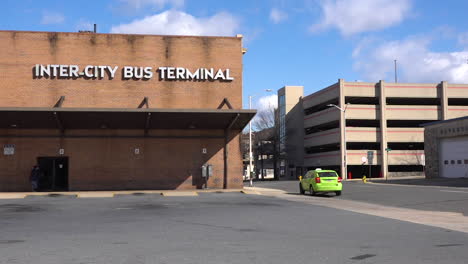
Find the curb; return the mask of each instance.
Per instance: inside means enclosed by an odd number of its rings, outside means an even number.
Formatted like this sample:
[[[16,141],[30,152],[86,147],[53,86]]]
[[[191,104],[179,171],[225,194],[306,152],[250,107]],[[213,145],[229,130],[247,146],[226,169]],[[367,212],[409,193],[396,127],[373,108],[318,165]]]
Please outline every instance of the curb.
[[[69,196],[73,196],[77,198],[112,198],[124,195],[140,195],[151,194],[164,196],[171,197],[180,197],[199,196],[200,193],[233,193],[254,194],[261,194],[255,191],[242,189],[200,189],[202,190],[190,191],[164,190],[139,190],[117,191],[82,191],[60,192],[0,192],[0,200],[5,199],[23,199],[29,197],[40,197]]]

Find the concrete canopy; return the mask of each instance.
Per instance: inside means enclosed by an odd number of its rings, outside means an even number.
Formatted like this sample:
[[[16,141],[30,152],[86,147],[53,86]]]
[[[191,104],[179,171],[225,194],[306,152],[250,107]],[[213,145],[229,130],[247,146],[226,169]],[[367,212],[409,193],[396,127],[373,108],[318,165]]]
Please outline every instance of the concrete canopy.
[[[223,129],[242,130],[253,117],[256,113],[256,110],[230,109],[168,109],[146,108],[128,109],[130,108],[32,108],[23,107],[19,108],[0,108],[0,128],[33,129],[59,129],[63,130],[68,129]]]

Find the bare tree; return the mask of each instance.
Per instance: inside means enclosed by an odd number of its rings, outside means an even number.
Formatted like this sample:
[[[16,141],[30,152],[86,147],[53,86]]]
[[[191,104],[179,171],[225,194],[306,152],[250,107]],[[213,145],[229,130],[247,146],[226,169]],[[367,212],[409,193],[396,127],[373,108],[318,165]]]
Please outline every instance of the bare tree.
[[[258,112],[254,120],[253,121],[253,129],[256,131],[261,131],[266,129],[273,128],[275,125],[276,108],[275,108],[271,106]]]

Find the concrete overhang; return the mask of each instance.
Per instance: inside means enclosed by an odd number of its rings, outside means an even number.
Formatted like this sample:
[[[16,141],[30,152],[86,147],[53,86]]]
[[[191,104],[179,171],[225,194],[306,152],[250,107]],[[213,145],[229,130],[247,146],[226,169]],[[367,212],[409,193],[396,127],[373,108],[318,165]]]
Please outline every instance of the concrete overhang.
[[[130,108],[49,108],[19,107],[17,108],[0,108],[0,128],[31,129],[145,129],[223,129],[242,130],[254,116],[257,110],[241,109],[186,109]]]

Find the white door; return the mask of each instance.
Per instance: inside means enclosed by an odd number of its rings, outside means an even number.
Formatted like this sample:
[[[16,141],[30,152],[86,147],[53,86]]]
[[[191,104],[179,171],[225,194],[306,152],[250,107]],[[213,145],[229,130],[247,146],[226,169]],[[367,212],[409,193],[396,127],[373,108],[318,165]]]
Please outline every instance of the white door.
[[[440,177],[449,178],[460,178],[464,177],[468,178],[468,136],[463,137],[443,138],[440,142],[439,149]]]

